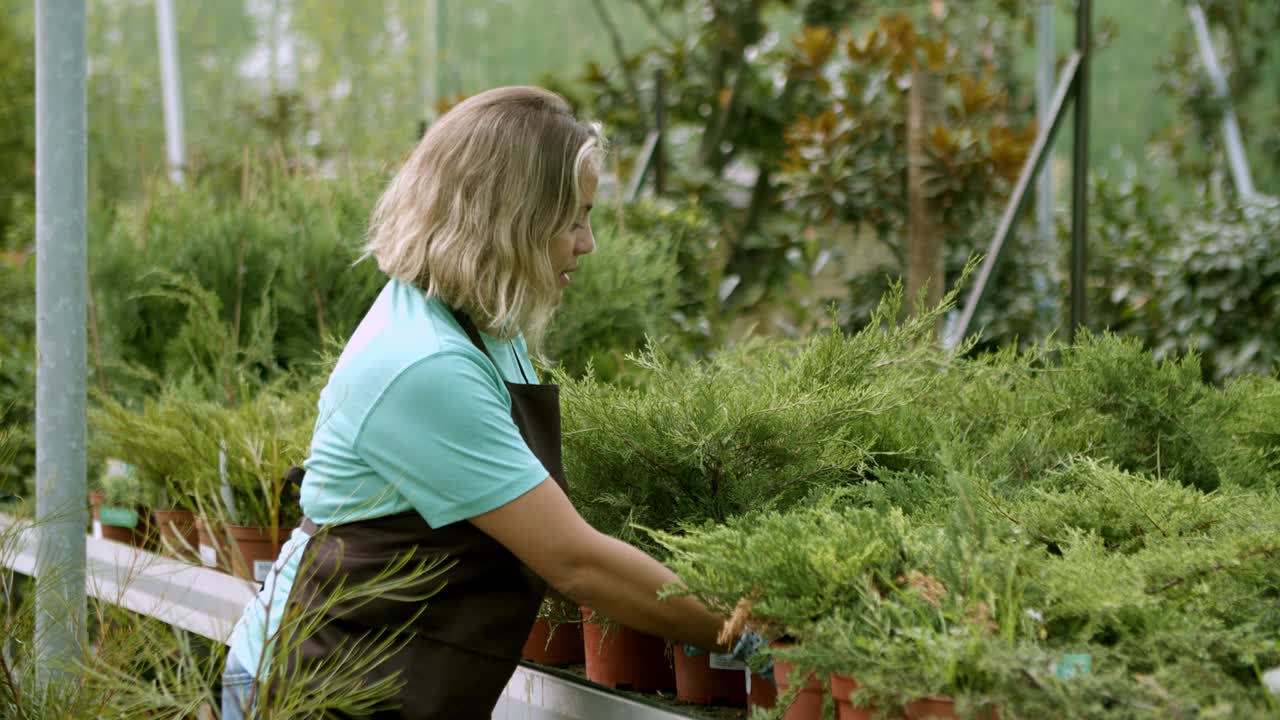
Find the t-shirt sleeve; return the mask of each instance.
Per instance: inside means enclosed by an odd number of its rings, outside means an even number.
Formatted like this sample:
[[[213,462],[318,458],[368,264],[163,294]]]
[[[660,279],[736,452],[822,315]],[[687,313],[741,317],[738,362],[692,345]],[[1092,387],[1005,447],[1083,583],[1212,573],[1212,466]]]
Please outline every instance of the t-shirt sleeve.
[[[491,511],[521,496],[544,480],[549,474],[527,445],[511,417],[510,396],[492,371],[479,364],[488,361],[459,352],[445,351],[421,360],[400,373],[372,406],[357,435],[356,450],[372,469],[387,480],[434,528]]]

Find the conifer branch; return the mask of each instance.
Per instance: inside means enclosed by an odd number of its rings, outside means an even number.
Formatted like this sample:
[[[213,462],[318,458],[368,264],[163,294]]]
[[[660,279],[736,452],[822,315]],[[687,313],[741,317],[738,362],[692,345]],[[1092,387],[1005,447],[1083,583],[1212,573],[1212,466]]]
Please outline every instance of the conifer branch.
[[[1198,578],[1220,572],[1232,567],[1235,563],[1224,563],[1215,564],[1209,567],[1188,574],[1184,576],[1172,578],[1156,588],[1147,590],[1148,594],[1158,594]],[[1235,558],[1236,563],[1261,556],[1271,558],[1280,551],[1280,545],[1269,545],[1252,549]]]

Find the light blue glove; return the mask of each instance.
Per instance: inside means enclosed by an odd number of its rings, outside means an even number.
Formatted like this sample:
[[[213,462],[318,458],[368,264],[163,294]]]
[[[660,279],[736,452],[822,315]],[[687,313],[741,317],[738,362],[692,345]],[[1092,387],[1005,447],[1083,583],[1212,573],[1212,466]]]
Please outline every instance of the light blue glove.
[[[753,631],[748,627],[743,630],[737,642],[731,652],[731,656],[736,660],[746,663],[748,659],[755,655],[765,642],[763,637]],[[775,682],[774,678],[772,657],[766,657],[764,666],[756,673],[771,682]]]

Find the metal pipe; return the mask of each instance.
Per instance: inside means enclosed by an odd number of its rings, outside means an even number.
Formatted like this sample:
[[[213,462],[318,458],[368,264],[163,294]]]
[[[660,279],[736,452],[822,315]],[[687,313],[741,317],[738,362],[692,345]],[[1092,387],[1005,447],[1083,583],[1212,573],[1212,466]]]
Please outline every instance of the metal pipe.
[[[436,118],[436,103],[439,97],[439,72],[440,57],[439,48],[440,12],[438,0],[424,0],[423,48],[424,66],[422,72],[423,83],[424,115],[426,122],[430,125]]]
[[[1080,57],[1080,64],[1075,81],[1072,196],[1071,302],[1070,311],[1069,341],[1073,341],[1078,328],[1084,327],[1087,321],[1087,239],[1090,99],[1089,60],[1091,49],[1091,0],[1077,0],[1076,50]]]
[[[1191,21],[1201,57],[1212,85],[1216,97],[1223,105],[1222,128],[1224,144],[1235,186],[1242,199],[1251,200],[1256,197],[1256,189],[1253,183],[1246,153],[1225,73],[1220,64],[1209,33],[1208,24],[1202,8],[1197,0],[1190,0],[1187,5],[1187,11]]]
[[[657,136],[654,163],[654,191],[656,196],[661,196],[665,192],[666,175],[665,133],[666,129],[666,108],[665,104],[666,88],[665,72],[661,67],[655,71],[654,89],[655,97],[655,125]]]
[[[36,519],[38,530],[35,597],[36,684],[41,689],[70,682],[85,644],[86,472],[87,271],[86,248],[86,0],[38,0],[36,4],[36,334],[37,356],[36,397]]]
[[[1036,271],[1032,279],[1037,296],[1036,311],[1040,327],[1052,327],[1055,323],[1057,296],[1054,269],[1057,257],[1053,218],[1054,208],[1052,162],[1046,162],[1037,176],[1036,202],[1037,254],[1047,260],[1050,271]],[[1056,53],[1054,31],[1054,18],[1055,8],[1053,0],[1041,0],[1037,20],[1037,45],[1038,59],[1036,77],[1036,97],[1037,125],[1042,127],[1049,122],[1052,102]]]
[[[1030,197],[1030,185],[1049,155],[1049,150],[1065,115],[1065,106],[1075,84],[1082,59],[1080,52],[1072,52],[1060,76],[1053,101],[1049,125],[1039,127],[1036,139],[1024,164],[983,262],[966,298],[960,317],[948,330],[943,345],[946,350],[954,350],[968,333],[969,326],[986,290],[997,269],[1003,246]]]
[[[185,143],[181,77],[172,0],[155,0],[157,38],[161,71],[163,105],[169,178],[180,187],[184,183],[185,165]],[[270,60],[274,68],[275,57]]]

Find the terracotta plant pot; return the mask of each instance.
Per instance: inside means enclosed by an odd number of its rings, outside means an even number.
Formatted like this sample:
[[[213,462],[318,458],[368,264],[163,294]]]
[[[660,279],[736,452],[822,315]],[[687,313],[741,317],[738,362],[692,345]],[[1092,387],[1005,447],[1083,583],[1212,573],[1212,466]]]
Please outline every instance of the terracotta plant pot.
[[[622,688],[645,692],[668,691],[674,689],[675,681],[671,665],[667,660],[665,640],[621,626],[610,626],[607,633],[605,624],[588,622],[595,612],[584,606],[581,610],[584,620],[583,629],[586,671],[589,680],[613,688]]]
[[[170,554],[181,559],[199,561],[198,549],[199,541],[194,512],[185,510],[167,509],[165,510],[153,510],[153,523],[159,532],[160,547]]]
[[[522,652],[522,658],[527,661],[549,666],[560,666],[581,664],[585,661],[582,625],[578,623],[560,623],[552,630],[551,625],[545,618],[539,617],[535,622]]]
[[[805,682],[804,687],[784,713],[783,720],[820,720],[825,690],[821,681],[815,674],[811,673],[804,679],[793,677],[795,669],[792,664],[774,656],[774,673],[779,697],[786,693],[788,688],[800,682]],[[782,648],[788,645],[775,643],[771,647]]]
[[[131,545],[140,548],[145,548],[149,529],[149,513],[143,508],[128,508],[114,507],[103,504],[98,507],[98,522],[101,538]]]
[[[748,716],[753,709],[758,708],[767,710],[775,707],[777,700],[777,689],[773,681],[754,673],[749,674],[743,673],[747,675],[746,681],[748,700]]]
[[[239,577],[261,583],[267,579],[278,556],[283,537],[288,536],[285,530],[248,526],[229,525],[225,527],[227,534],[231,573]]]
[[[876,715],[876,708],[872,707],[855,706],[849,698],[858,686],[857,682],[849,676],[839,673],[831,673],[830,678],[831,693],[836,703],[837,713],[837,720],[872,720]]]
[[[99,512],[100,508],[105,502],[105,493],[99,490],[94,490],[89,493],[89,497],[91,517],[91,533],[94,538],[102,539],[102,528],[99,517]]]
[[[746,702],[746,690],[743,670],[716,669],[711,667],[709,654],[690,656],[685,653],[683,646],[675,646],[674,657],[677,699],[697,705],[719,704],[742,708]]]

